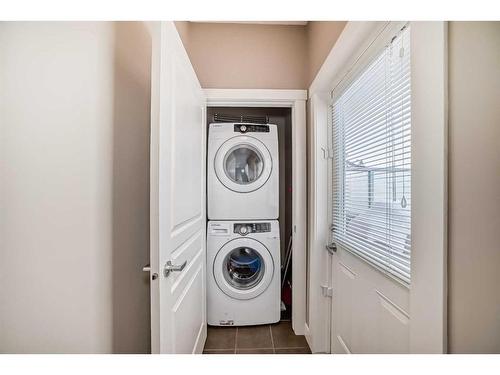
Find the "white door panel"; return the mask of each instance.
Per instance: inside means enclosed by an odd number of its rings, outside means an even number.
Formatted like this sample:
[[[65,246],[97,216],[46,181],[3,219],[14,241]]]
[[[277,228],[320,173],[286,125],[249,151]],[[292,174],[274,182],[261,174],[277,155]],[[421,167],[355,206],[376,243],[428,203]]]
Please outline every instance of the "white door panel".
[[[349,252],[339,247],[336,254],[332,256],[333,268],[332,333],[331,341],[333,353],[409,353],[409,289],[390,278]]]
[[[197,261],[197,268],[191,272],[192,276],[185,287],[173,298],[176,302],[171,311],[173,323],[173,353],[191,353],[199,351],[196,346],[203,346],[204,340],[203,335],[205,324],[205,317],[204,304],[199,302],[204,298],[203,294],[205,281],[204,267]]]
[[[352,332],[355,327],[352,322],[357,320],[353,315],[356,310],[353,305],[353,298],[355,298],[356,275],[348,268],[339,261],[334,271],[335,279],[334,285],[336,285],[334,297],[337,303],[333,304],[335,320],[335,329],[331,330],[334,335],[332,343],[334,353],[351,353],[352,343],[353,336]]]
[[[186,62],[175,54],[172,58],[172,65],[173,105],[171,115],[175,120],[176,126],[172,127],[171,150],[172,164],[171,185],[172,221],[172,231],[184,230],[186,226],[196,226],[196,221],[202,220],[202,198],[200,191],[203,171],[200,167],[200,160],[204,160],[203,133],[200,128],[202,121],[203,114],[200,108],[200,93],[193,89],[186,89],[186,84],[197,78],[192,76],[193,72],[185,66]]]
[[[151,142],[151,307],[152,353],[192,353],[201,351],[206,337],[206,324],[205,301],[206,297],[205,272],[206,243],[205,238],[205,102],[204,95],[173,22],[156,22],[151,24],[153,45]],[[182,269],[163,274],[167,261],[176,266],[186,265]]]

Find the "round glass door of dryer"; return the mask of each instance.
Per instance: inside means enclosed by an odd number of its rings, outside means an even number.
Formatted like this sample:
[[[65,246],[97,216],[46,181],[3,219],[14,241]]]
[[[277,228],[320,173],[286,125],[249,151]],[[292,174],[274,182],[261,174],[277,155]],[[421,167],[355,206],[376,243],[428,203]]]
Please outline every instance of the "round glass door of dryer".
[[[237,299],[251,299],[257,297],[265,291],[271,282],[274,272],[274,263],[271,254],[263,244],[256,240],[249,238],[239,238],[228,242],[221,248],[214,259],[213,270],[214,277],[219,288],[228,296]]]
[[[239,145],[232,148],[227,154],[224,161],[224,170],[227,176],[234,182],[240,185],[245,185],[250,184],[258,180],[258,179],[262,174],[264,167],[264,161],[260,152],[252,146],[246,145]]]
[[[255,191],[264,185],[270,177],[272,169],[273,163],[270,152],[262,142],[255,138],[248,136],[237,136],[226,141],[218,150],[215,156],[214,166],[217,177],[222,184],[227,188],[234,191],[243,193]]]

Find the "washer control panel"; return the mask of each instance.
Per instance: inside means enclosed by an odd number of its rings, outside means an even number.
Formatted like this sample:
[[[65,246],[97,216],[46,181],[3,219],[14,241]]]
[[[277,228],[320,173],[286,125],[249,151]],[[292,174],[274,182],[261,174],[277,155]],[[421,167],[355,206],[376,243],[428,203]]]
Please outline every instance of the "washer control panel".
[[[268,125],[247,124],[234,124],[234,131],[237,132],[241,133],[258,132],[267,132],[267,134],[270,130]]]
[[[267,222],[262,224],[262,222],[260,223],[235,223],[233,233],[237,233],[243,236],[244,236],[251,233],[261,233],[270,232],[271,230],[271,224]]]

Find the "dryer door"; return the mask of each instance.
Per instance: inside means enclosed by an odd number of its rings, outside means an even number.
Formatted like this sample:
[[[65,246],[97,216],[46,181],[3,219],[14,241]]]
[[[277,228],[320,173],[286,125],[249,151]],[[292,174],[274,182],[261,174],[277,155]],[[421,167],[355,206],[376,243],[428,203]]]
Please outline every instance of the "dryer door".
[[[220,182],[229,189],[238,192],[245,193],[255,191],[264,185],[268,179],[271,173],[273,165],[271,154],[265,145],[256,138],[248,136],[236,136],[224,142],[215,155],[214,166],[216,174]]]
[[[256,240],[249,238],[238,238],[227,243],[220,249],[215,258],[213,266],[213,273],[218,287],[227,295],[232,298],[245,300],[254,298],[260,295],[267,289],[273,278],[274,272],[274,263],[271,254],[263,244]]]

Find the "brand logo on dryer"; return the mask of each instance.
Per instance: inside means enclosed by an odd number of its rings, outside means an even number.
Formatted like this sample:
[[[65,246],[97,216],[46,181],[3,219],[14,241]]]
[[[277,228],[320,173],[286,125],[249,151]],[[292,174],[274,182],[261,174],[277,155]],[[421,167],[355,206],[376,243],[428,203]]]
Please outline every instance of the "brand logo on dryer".
[[[209,223],[209,233],[213,235],[226,235],[230,233],[230,224],[224,223]]]

